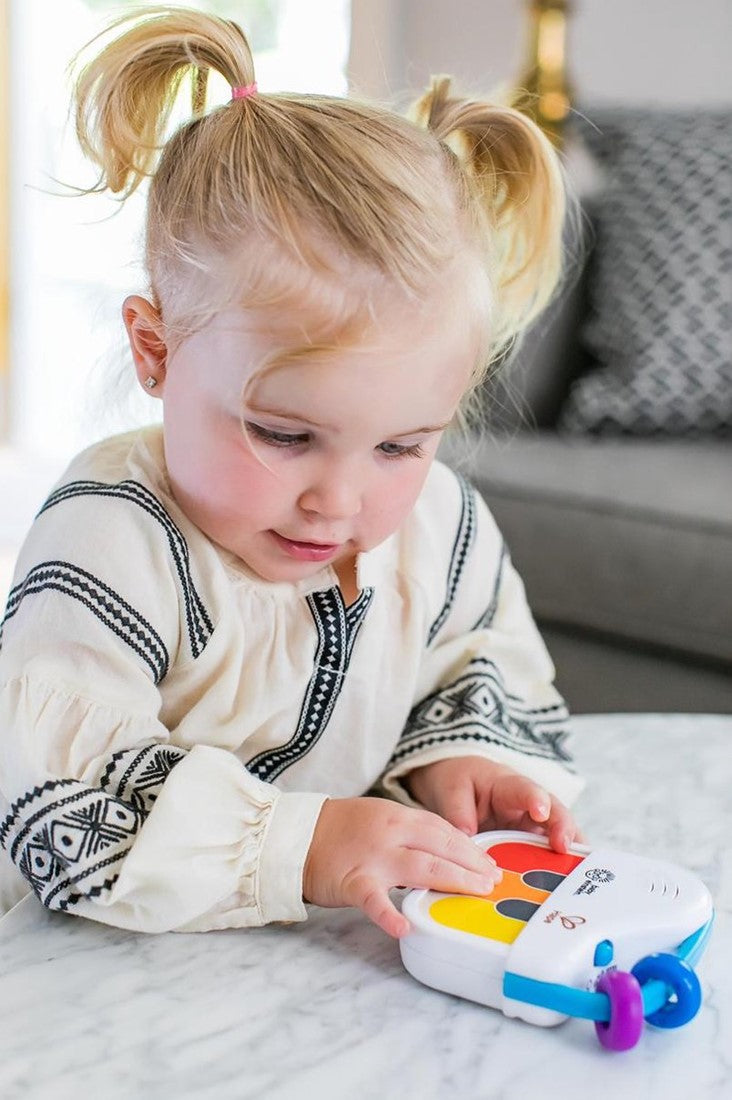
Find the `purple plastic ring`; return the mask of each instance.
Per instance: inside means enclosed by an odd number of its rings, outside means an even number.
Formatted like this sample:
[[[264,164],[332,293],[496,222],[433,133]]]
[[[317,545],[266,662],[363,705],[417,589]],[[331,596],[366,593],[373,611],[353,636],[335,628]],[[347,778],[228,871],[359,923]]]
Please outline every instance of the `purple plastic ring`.
[[[595,989],[606,994],[610,1003],[610,1017],[608,1022],[599,1021],[594,1024],[600,1044],[608,1050],[619,1051],[631,1049],[637,1044],[642,1034],[644,1022],[642,995],[639,982],[632,974],[624,971],[608,971],[600,976]]]

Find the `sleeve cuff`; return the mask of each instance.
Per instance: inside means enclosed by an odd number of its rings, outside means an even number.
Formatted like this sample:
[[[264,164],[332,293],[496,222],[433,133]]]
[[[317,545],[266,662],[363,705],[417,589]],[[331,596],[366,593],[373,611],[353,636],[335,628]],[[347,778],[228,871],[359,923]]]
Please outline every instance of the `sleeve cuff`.
[[[277,799],[272,810],[260,856],[257,901],[262,922],[285,921],[301,921],[307,919],[307,912],[302,895],[302,883],[304,866],[317,821],[327,795],[315,793],[281,793]]]

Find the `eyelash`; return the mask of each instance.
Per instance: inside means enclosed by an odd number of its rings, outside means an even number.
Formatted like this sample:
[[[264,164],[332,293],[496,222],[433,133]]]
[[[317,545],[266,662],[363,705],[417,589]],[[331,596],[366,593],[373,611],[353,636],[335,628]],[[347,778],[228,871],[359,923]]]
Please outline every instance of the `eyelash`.
[[[256,436],[264,442],[273,446],[285,448],[308,442],[308,434],[292,435],[268,429],[254,423],[249,422],[245,424],[246,430]]]
[[[247,431],[252,433],[263,442],[271,446],[283,449],[295,447],[309,442],[309,434],[292,435],[265,428],[249,421],[245,426]],[[424,452],[421,444],[404,445],[400,451],[390,453],[382,450],[382,455],[388,460],[394,460],[406,457],[412,457],[419,458],[424,457]],[[398,446],[400,445],[386,443],[379,446]]]

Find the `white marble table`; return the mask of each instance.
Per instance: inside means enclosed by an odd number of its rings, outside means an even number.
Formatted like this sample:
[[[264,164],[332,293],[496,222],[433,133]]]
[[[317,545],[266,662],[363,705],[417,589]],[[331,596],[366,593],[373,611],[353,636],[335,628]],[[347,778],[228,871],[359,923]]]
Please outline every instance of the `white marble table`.
[[[339,1098],[511,1098],[534,1095],[565,1100],[649,1097],[722,1099],[732,1097],[732,845],[732,716],[609,716],[575,718],[572,750],[589,783],[576,809],[590,843],[607,843],[684,863],[705,881],[716,899],[717,921],[711,944],[700,966],[705,1001],[697,1018],[678,1032],[647,1030],[636,1049],[610,1055],[597,1044],[592,1023],[573,1019],[550,1031],[507,1019],[497,1012],[431,990],[414,981],[402,968],[397,945],[354,911],[312,910],[311,920],[300,925],[191,935],[142,936],[45,911],[30,897],[0,921],[0,1095],[3,1100],[100,1096],[107,1100],[169,1098],[299,1100]]]

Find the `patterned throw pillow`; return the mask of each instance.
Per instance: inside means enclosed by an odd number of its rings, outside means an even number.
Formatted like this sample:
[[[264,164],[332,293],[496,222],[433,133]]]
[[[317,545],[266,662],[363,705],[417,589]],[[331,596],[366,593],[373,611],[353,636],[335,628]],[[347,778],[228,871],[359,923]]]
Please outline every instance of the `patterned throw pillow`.
[[[601,167],[606,183],[593,201],[597,232],[594,258],[588,274],[589,313],[580,339],[597,366],[574,382],[559,417],[559,428],[569,432],[699,434],[732,435],[732,110],[587,109],[580,134]]]

